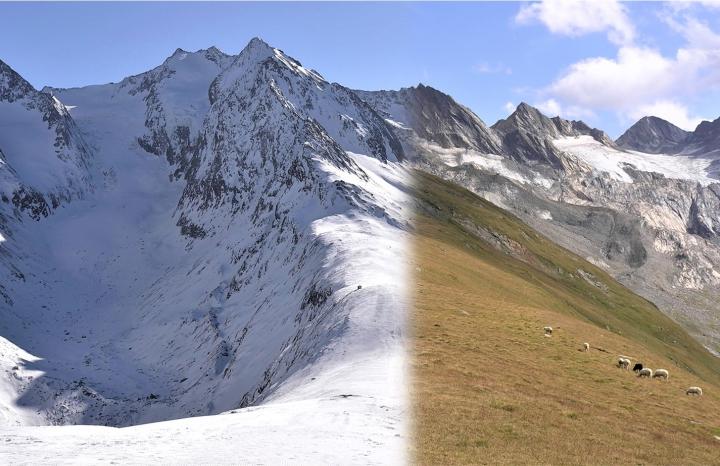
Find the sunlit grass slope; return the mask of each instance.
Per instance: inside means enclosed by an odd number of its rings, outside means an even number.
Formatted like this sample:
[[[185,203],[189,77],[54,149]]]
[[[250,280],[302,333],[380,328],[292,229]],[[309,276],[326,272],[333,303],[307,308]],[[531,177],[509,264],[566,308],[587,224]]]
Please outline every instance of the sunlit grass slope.
[[[598,268],[546,239],[511,215],[457,186],[417,171],[416,191],[419,202],[415,250],[415,298],[412,396],[415,418],[413,460],[422,464],[720,464],[720,362],[647,301],[627,290]],[[669,381],[638,379],[634,373],[614,367],[621,353],[652,368],[666,368],[671,372]],[[703,397],[685,396],[686,387],[699,384],[706,391]],[[555,328],[551,339],[542,335],[545,324]],[[583,341],[591,344],[590,352],[580,351]]]

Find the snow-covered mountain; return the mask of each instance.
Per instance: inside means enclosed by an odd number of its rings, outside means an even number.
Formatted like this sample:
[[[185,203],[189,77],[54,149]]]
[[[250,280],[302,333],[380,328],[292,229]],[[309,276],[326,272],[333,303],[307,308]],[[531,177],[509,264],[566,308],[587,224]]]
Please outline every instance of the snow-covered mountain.
[[[446,114],[422,110],[441,107],[461,107],[452,98],[437,91],[429,91],[423,86],[423,93],[414,90],[366,92],[363,96],[398,127],[408,159],[414,166],[458,183],[519,216],[527,223],[569,249],[604,267],[620,281],[658,305],[662,310],[680,322],[712,351],[720,352],[720,310],[717,287],[720,282],[720,186],[717,173],[719,144],[713,141],[715,123],[704,122],[684,139],[681,134],[657,118],[644,118],[615,143],[601,130],[591,128],[583,122],[549,118],[527,104],[522,104],[507,118],[488,128],[476,115],[447,120]],[[483,139],[496,144],[469,144],[461,138],[437,138],[422,127],[450,127],[453,134],[483,134]],[[651,152],[657,152],[682,139],[682,150],[665,153],[645,153],[628,148],[643,148]],[[399,94],[432,95],[428,102],[406,103]]]
[[[64,105],[49,94],[39,92],[5,63],[0,60],[0,131],[3,137],[0,143],[0,190],[3,202],[37,220],[48,215],[63,202],[82,197],[93,189],[89,171],[90,155],[87,145]]]
[[[406,232],[410,216],[403,148],[390,123],[351,90],[331,82],[259,39],[253,39],[236,57],[212,48],[192,53],[178,50],[155,69],[114,83],[81,88],[33,90],[14,73],[0,83],[0,96],[13,102],[29,93],[36,102],[51,102],[60,122],[50,122],[70,134],[57,159],[78,162],[86,187],[36,220],[32,213],[16,212],[16,222],[2,233],[4,294],[0,334],[4,339],[0,408],[3,424],[101,424],[118,426],[216,413],[272,401],[312,410],[292,412],[309,424],[315,410],[332,425],[353,405],[379,426],[360,439],[356,422],[336,424],[335,434],[357,443],[372,458],[400,458],[403,454],[404,368]],[[57,152],[24,153],[3,129],[0,144],[8,163],[28,157],[49,157]],[[57,163],[38,171],[79,187],[79,182]],[[16,110],[2,106],[0,121],[20,121]],[[14,169],[19,183],[25,183],[25,171]],[[23,126],[33,138],[40,129]],[[82,155],[71,159],[66,145]],[[40,105],[21,107],[30,115]]]

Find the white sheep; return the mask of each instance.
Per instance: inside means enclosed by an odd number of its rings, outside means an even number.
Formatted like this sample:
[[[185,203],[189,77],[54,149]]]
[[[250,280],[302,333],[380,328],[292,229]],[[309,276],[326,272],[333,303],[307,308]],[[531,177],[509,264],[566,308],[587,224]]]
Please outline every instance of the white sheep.
[[[588,351],[590,350],[590,344],[586,342],[584,343],[583,344],[583,351],[587,352]]]
[[[621,356],[618,360],[618,367],[623,368],[621,369],[629,370],[629,368],[631,363],[630,359]]]
[[[551,335],[553,332],[553,328],[549,326],[545,326],[544,329],[545,334],[547,335]]]
[[[647,377],[652,378],[653,374],[653,373],[652,369],[648,368],[644,368],[640,370],[638,374],[638,377]]]
[[[686,391],[686,395],[690,395],[691,394],[699,396],[702,396],[703,394],[702,388],[701,387],[693,386],[691,387],[689,387]]]
[[[670,379],[669,378],[669,373],[667,370],[663,369],[656,369],[653,375],[653,378],[663,378],[666,380]]]

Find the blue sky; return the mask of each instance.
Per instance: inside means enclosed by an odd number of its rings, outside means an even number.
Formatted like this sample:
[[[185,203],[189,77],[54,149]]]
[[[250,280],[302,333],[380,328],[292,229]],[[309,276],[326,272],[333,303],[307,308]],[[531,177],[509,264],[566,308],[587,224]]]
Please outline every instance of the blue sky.
[[[38,88],[47,85],[66,87],[109,82],[156,67],[178,47],[192,51],[214,45],[227,53],[237,54],[252,37],[259,36],[324,75],[327,79],[360,89],[392,89],[424,83],[450,94],[490,124],[507,115],[509,107],[525,100],[552,115],[580,118],[617,136],[643,113],[655,113],[685,127],[693,127],[701,118],[712,119],[720,117],[720,33],[720,9],[716,5],[600,2],[558,1],[532,4],[520,3],[141,3],[0,4],[0,57]]]

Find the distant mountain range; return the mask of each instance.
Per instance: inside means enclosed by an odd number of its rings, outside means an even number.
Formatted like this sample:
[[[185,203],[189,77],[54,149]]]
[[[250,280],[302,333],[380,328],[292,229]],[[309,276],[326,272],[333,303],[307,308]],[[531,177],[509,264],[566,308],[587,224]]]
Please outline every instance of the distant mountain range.
[[[720,117],[712,122],[706,121],[701,122],[694,131],[690,132],[681,129],[669,122],[655,116],[648,116],[641,119],[632,126],[616,141],[618,145],[623,148],[649,153],[677,154],[682,153],[703,155],[708,154],[716,154],[720,145]]]

